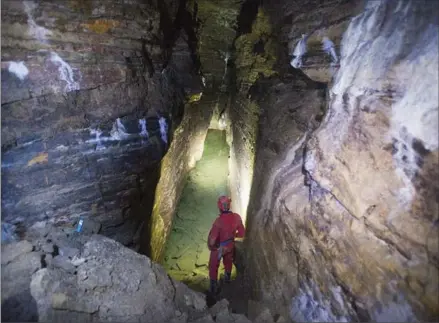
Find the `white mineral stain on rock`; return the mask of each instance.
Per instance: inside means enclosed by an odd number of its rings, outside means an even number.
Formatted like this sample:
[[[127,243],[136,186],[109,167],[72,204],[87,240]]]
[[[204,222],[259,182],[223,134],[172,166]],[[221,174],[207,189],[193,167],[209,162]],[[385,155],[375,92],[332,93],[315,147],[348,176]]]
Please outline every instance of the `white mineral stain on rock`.
[[[101,144],[104,142],[118,141],[130,138],[139,137],[143,139],[145,138],[149,139],[149,134],[147,130],[146,121],[145,119],[139,119],[138,122],[140,130],[139,134],[128,133],[125,127],[120,118],[117,118],[113,124],[112,128],[110,132],[110,136],[103,135],[103,131],[99,129],[95,129],[91,128],[89,130],[91,135],[96,137],[86,140],[86,143],[96,144],[96,150],[102,150],[107,148]],[[90,152],[91,153],[95,152],[92,149]]]
[[[391,302],[371,311],[372,321],[377,322],[419,322],[414,313],[411,306],[407,302],[400,294],[397,294],[397,302]]]
[[[300,288],[297,296],[293,298],[290,315],[293,320],[299,322],[348,322],[347,318],[343,316],[337,316],[332,312],[329,299],[325,299],[313,282],[309,284],[304,284],[302,288]],[[341,297],[336,299],[337,301],[341,301]],[[343,307],[343,302],[341,304]]]
[[[166,144],[167,144],[167,136],[168,126],[165,119],[166,118],[160,117],[159,121],[161,137],[162,141]]]
[[[331,97],[334,97],[325,123],[332,124],[326,130],[325,136],[321,136],[322,145],[328,146],[343,143],[353,116],[361,106],[367,106],[371,111],[384,110],[379,99],[389,88],[393,91],[391,107],[388,114],[390,125],[385,141],[393,144],[396,151],[393,156],[396,174],[401,180],[401,188],[396,194],[401,206],[409,208],[414,197],[415,190],[411,182],[419,168],[417,164],[418,153],[412,148],[414,140],[420,141],[427,150],[433,151],[438,148],[439,126],[438,102],[439,98],[437,88],[439,83],[438,70],[438,29],[434,26],[429,26],[409,49],[407,46],[408,28],[394,28],[387,34],[377,37],[384,19],[381,13],[385,10],[385,2],[372,1],[367,4],[365,13],[353,18],[343,37],[341,51],[341,67],[331,91]],[[414,3],[396,6],[395,13],[401,16],[407,16]],[[407,52],[407,57],[402,61],[396,61],[397,54]],[[392,82],[383,82],[388,78]],[[362,98],[358,103],[355,98]]]
[[[102,138],[101,140],[102,131],[99,129],[91,129],[90,132],[91,135],[95,135],[96,136],[95,139],[88,140],[87,142],[97,143],[96,144],[96,150],[101,150],[105,149],[101,142]]]
[[[301,67],[302,65],[302,57],[306,54],[307,50],[306,42],[308,37],[304,34],[301,39],[297,44],[292,54],[295,58],[291,60],[290,65],[296,69]]]
[[[143,137],[147,137],[148,139],[149,135],[147,130],[146,121],[145,119],[139,119],[139,127],[141,131],[140,130],[140,135]]]
[[[47,36],[52,34],[53,33],[49,30],[36,24],[36,23],[33,16],[32,11],[37,8],[38,5],[32,1],[23,1],[24,8],[25,12],[26,13],[28,18],[27,23],[28,21],[29,28],[28,32],[30,36],[34,37],[43,43],[47,43]]]
[[[122,140],[128,137],[129,135],[127,132],[125,127],[121,121],[121,119],[119,118],[117,118],[110,133],[111,137],[110,136],[110,140]]]
[[[70,65],[63,60],[57,53],[53,52],[51,52],[50,60],[56,65],[58,66],[59,75],[61,80],[65,81],[67,83],[64,89],[67,92],[80,89],[79,88],[79,84],[74,80],[74,74],[72,69]]]
[[[407,62],[396,66],[396,78],[401,81],[402,97],[392,105],[391,116],[391,125],[388,135],[388,140],[396,140],[394,147],[397,151],[393,156],[397,174],[402,179],[404,186],[398,191],[398,199],[403,206],[409,208],[416,193],[412,183],[413,178],[419,170],[418,159],[422,157],[412,148],[415,140],[420,141],[426,150],[433,151],[438,149],[439,133],[439,109],[438,105],[439,97],[437,88],[439,83],[438,68],[438,59],[439,34],[436,27],[432,26],[418,39],[418,44],[414,46],[412,53],[407,58]]]
[[[411,62],[408,64],[403,64],[397,67],[397,75],[398,79],[404,80],[404,90],[402,98],[392,106],[392,129],[393,135],[399,135],[401,127],[405,127],[409,135],[420,140],[421,140],[426,149],[433,151],[438,149],[439,125],[438,105],[439,95],[437,87],[439,83],[438,60],[438,32],[436,27],[430,26],[429,30],[426,31],[419,40],[419,44],[414,52],[407,59]]]
[[[337,54],[335,50],[335,46],[333,42],[327,37],[323,37],[322,42],[322,48],[327,54],[331,56],[332,62],[331,64],[337,64],[339,60]]]
[[[27,67],[25,66],[24,62],[20,61],[21,62],[10,62],[9,64],[8,71],[16,76],[21,80],[23,81],[29,73],[29,71]]]

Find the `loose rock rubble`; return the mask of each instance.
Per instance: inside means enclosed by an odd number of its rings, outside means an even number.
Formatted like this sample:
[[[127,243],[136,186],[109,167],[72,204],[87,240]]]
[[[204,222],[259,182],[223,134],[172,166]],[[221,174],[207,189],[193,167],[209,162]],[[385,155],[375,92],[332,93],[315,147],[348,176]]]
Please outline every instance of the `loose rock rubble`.
[[[202,322],[240,323],[252,322],[242,314],[232,313],[227,300],[221,300],[209,309],[206,304],[205,295],[192,290],[182,283],[171,279],[161,266],[150,261],[148,257],[141,255],[113,240],[100,235],[88,235],[65,231],[59,228],[52,228],[52,230],[38,233],[33,232],[32,239],[11,243],[2,246],[2,321],[79,322],[107,322],[111,321],[126,322],[171,322],[175,323]],[[257,317],[253,322],[276,322],[267,310]]]

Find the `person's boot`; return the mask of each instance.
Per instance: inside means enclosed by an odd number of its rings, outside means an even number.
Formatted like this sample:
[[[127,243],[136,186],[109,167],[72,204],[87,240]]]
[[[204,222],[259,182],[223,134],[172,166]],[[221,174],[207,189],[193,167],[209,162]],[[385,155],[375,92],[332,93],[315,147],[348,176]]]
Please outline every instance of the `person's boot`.
[[[216,295],[217,289],[217,281],[212,279],[210,281],[210,286],[209,291],[212,295]]]
[[[225,283],[230,283],[231,279],[231,272],[225,272],[225,277],[224,279]]]

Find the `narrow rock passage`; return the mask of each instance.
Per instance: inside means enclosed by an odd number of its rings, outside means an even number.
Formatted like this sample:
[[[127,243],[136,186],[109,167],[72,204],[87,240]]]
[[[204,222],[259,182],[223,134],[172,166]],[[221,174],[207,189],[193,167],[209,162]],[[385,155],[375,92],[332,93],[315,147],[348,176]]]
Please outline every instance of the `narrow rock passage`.
[[[228,193],[227,181],[229,148],[226,142],[226,135],[224,131],[214,130],[209,130],[205,141],[203,155],[201,159],[193,170],[189,173],[186,186],[183,191],[179,205],[177,209],[172,230],[165,249],[164,266],[170,275],[175,279],[182,281],[195,290],[204,292],[208,287],[209,282],[208,275],[208,267],[209,251],[207,247],[207,236],[214,220],[218,213],[216,202],[219,195]]]

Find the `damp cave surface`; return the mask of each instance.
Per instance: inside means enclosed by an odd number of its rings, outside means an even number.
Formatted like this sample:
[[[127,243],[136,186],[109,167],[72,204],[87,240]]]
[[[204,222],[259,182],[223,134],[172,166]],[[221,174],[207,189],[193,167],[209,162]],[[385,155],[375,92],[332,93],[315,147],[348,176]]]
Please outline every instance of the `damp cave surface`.
[[[187,182],[183,190],[174,220],[172,230],[166,245],[163,265],[172,278],[182,281],[194,290],[205,291],[209,285],[208,271],[209,251],[207,247],[207,237],[214,220],[218,215],[218,210],[216,204],[218,196],[229,193],[228,186],[228,165],[229,147],[226,141],[226,132],[218,130],[209,130],[206,137],[202,157],[188,175]],[[221,264],[219,273],[223,272]]]

